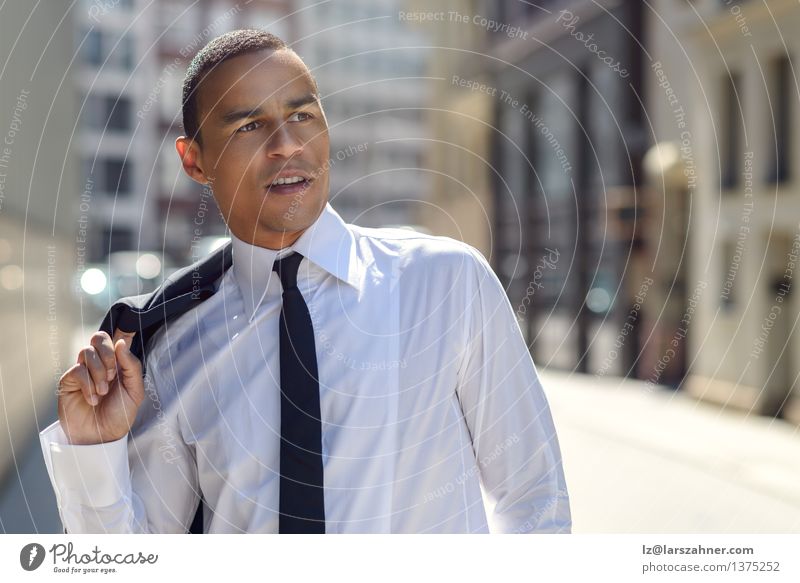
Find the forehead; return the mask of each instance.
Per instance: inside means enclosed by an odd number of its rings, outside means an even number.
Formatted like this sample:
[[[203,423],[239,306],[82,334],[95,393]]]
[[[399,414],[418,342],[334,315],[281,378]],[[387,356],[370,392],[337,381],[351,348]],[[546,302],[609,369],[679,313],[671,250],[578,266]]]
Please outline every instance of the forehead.
[[[237,56],[223,61],[202,80],[198,94],[199,111],[203,114],[224,111],[232,106],[243,104],[258,105],[267,108],[273,105],[279,105],[289,98],[315,91],[309,71],[303,62],[292,50],[263,50]]]

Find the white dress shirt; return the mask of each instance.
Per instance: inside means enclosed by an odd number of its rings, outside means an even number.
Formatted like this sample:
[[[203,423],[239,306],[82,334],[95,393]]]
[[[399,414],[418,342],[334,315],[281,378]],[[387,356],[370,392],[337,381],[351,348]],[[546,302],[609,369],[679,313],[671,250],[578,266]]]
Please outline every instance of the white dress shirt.
[[[540,381],[503,288],[480,252],[458,241],[401,230],[364,228],[348,224],[328,205],[314,224],[283,255],[293,250],[303,254],[297,283],[307,303],[315,331],[320,387],[326,529],[327,533],[387,533],[570,532],[571,516],[556,432]],[[278,532],[280,399],[278,320],[282,301],[281,282],[271,269],[279,252],[249,245],[233,237],[233,266],[221,280],[217,293],[155,335],[147,356],[146,395],[130,433],[118,441],[95,445],[69,445],[58,421],[39,434],[64,527],[71,533],[140,532],[185,533],[203,495],[205,533]]]

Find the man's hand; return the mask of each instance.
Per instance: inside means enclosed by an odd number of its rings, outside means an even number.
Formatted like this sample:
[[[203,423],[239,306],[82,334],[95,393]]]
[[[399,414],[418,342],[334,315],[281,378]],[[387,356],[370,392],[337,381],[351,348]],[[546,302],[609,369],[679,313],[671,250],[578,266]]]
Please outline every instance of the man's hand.
[[[60,378],[58,388],[58,414],[61,425],[71,444],[78,445],[96,444],[118,440],[127,434],[134,421],[139,407],[144,398],[144,386],[141,363],[129,350],[135,333],[123,333],[117,329],[113,339],[105,332],[97,332],[91,337],[90,345],[79,352],[77,363]]]

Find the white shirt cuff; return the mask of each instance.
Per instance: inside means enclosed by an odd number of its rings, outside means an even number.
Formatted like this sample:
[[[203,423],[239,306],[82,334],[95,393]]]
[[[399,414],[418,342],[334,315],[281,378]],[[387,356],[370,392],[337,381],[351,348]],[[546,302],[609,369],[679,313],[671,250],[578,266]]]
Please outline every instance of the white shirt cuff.
[[[60,509],[67,500],[70,505],[75,504],[96,508],[109,506],[130,495],[130,472],[128,460],[127,435],[116,441],[93,445],[71,445],[60,424],[61,423],[57,421],[39,433],[43,454],[49,475]]]

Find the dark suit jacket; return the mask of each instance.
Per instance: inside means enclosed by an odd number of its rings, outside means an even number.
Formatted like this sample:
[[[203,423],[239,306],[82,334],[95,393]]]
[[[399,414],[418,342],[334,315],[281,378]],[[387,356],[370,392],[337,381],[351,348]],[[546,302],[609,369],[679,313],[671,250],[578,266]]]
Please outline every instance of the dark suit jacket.
[[[131,351],[141,360],[144,374],[146,363],[146,354],[151,338],[163,326],[194,307],[215,293],[219,281],[232,264],[232,244],[230,242],[203,259],[176,272],[168,278],[153,293],[122,298],[115,303],[106,314],[99,329],[113,337],[115,329],[136,333],[132,342]],[[203,534],[203,513],[204,501],[201,493],[201,499],[197,512],[188,532],[195,534]]]

